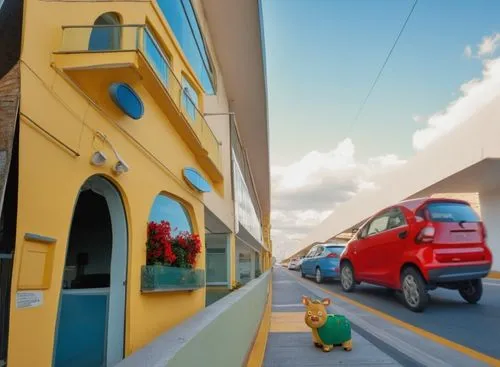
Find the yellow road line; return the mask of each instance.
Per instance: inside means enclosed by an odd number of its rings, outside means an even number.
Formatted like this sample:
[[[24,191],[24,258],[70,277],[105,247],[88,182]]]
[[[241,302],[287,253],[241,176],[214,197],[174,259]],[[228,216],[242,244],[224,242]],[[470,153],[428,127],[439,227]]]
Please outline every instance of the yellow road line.
[[[500,272],[495,271],[491,271],[488,275],[488,278],[495,279],[500,279]]]
[[[312,285],[333,296],[346,302],[356,306],[366,311],[376,315],[394,324],[411,331],[423,337],[462,353],[474,359],[496,367],[500,367],[500,360],[477,351],[447,339],[398,319],[385,313],[365,305],[361,303],[317,285],[313,283],[304,281],[303,279],[293,274],[288,274],[295,278],[300,282],[310,287]]]

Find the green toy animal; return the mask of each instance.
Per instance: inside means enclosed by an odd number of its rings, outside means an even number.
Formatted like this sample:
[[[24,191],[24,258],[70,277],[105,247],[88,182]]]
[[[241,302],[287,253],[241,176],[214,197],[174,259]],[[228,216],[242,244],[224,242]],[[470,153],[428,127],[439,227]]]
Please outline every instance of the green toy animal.
[[[312,330],[312,334],[313,342],[316,347],[321,348],[325,352],[329,352],[333,349],[335,345],[341,345],[345,351],[352,351],[351,325],[348,319],[341,315],[333,315],[327,313],[326,306],[330,305],[330,299],[326,298],[322,300],[312,300],[308,297],[302,296],[302,302],[306,307],[305,322]]]

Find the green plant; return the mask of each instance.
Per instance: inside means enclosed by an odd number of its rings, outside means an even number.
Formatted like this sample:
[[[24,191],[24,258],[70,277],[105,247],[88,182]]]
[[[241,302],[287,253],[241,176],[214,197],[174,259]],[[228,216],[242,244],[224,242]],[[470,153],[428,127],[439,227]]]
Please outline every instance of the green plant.
[[[231,292],[232,291],[236,290],[242,287],[242,284],[238,281],[234,282],[233,283],[231,288]]]

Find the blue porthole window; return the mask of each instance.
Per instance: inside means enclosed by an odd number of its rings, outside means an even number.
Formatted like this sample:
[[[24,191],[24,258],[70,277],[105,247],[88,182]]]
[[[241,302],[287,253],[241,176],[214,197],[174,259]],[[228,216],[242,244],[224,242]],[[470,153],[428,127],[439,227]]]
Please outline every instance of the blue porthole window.
[[[185,180],[187,181],[190,186],[199,192],[205,193],[211,191],[211,187],[208,181],[195,169],[190,167],[186,167],[183,171],[183,175]]]
[[[187,210],[182,203],[169,196],[160,193],[155,199],[149,217],[149,222],[153,221],[156,222],[166,221],[170,223],[171,229],[174,236],[181,232],[187,231],[185,232],[193,233],[193,231],[191,219]]]
[[[143,116],[144,112],[144,107],[143,103],[141,99],[138,95],[128,84],[122,83],[112,83],[109,88],[109,92],[111,97],[114,102],[125,114],[134,119],[139,119]]]

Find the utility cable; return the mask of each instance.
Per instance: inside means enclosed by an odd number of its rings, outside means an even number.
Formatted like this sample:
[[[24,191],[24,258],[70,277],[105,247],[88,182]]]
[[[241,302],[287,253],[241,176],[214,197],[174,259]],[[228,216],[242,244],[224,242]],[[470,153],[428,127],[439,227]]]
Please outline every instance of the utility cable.
[[[403,25],[400,30],[398,35],[389,52],[386,57],[386,58],[375,79],[368,93],[359,108],[355,117],[353,121],[349,127],[349,131],[348,136],[352,129],[353,124],[357,121],[361,114],[378,81],[380,78],[384,69],[394,50],[400,38],[403,33],[410,18],[419,0],[415,0],[415,1]]]

